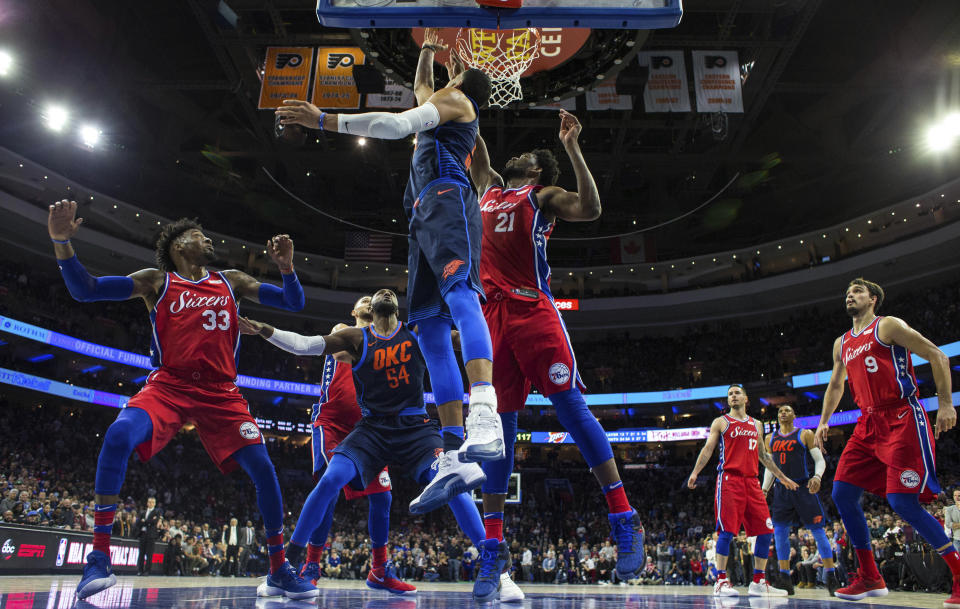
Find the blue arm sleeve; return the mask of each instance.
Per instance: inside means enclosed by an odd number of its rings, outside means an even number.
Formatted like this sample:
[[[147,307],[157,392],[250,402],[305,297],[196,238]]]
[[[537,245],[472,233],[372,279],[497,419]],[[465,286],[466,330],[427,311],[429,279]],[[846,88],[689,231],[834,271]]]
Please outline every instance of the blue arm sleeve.
[[[123,301],[132,297],[135,282],[129,277],[123,276],[115,276],[95,277],[89,274],[76,257],[57,261],[69,292],[74,299],[82,302],[103,301]]]
[[[259,302],[262,304],[290,311],[301,311],[305,305],[305,295],[296,273],[288,274],[282,274],[283,284],[283,289],[266,283],[261,283],[258,294]]]

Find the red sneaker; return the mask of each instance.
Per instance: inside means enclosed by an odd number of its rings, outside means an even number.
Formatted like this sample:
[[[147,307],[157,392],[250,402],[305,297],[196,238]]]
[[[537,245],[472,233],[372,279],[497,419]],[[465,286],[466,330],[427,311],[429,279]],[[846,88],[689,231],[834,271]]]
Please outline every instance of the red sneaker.
[[[944,607],[948,609],[960,609],[960,577],[954,577],[951,596],[944,602]]]
[[[392,561],[387,561],[383,567],[372,569],[369,573],[366,581],[366,585],[373,589],[385,590],[393,594],[402,595],[411,595],[416,594],[416,588],[397,578]]]
[[[835,596],[847,600],[860,600],[867,597],[878,597],[888,595],[888,590],[883,579],[871,580],[863,578],[859,572],[852,574],[850,583],[845,587],[836,590]]]

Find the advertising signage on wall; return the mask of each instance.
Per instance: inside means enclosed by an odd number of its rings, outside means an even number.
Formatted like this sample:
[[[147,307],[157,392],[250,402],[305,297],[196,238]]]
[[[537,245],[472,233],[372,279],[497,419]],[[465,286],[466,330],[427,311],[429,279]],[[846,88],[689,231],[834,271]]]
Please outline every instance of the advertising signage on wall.
[[[92,534],[82,532],[45,527],[36,527],[16,525],[0,525],[0,575],[29,574],[81,573],[87,555],[92,549]],[[139,556],[138,540],[113,538],[111,543],[110,554],[113,570],[118,573],[136,573]],[[157,542],[152,559],[153,565],[161,565],[166,544]]]

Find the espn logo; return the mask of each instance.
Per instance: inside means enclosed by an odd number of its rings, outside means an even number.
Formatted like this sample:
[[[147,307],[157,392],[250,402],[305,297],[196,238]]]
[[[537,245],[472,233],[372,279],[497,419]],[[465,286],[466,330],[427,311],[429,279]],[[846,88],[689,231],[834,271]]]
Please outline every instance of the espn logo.
[[[40,558],[44,556],[46,547],[45,545],[31,544],[22,544],[17,554],[18,557],[35,557]]]
[[[350,67],[355,63],[355,59],[353,55],[349,53],[330,53],[327,60],[327,65],[328,69],[334,69],[338,67]]]
[[[286,67],[296,68],[302,64],[303,60],[302,54],[294,53],[278,53],[275,62],[276,69],[282,69]]]

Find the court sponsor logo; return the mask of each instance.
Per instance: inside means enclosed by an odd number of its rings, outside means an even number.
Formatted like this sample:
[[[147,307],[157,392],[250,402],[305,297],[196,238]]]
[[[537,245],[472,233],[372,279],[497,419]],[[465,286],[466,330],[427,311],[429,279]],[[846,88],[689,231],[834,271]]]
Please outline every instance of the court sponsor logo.
[[[260,432],[257,426],[253,423],[248,421],[243,423],[239,428],[239,432],[242,437],[249,440],[255,439],[260,437]]]
[[[551,365],[548,371],[548,375],[553,384],[562,385],[566,383],[570,380],[570,369],[565,363],[558,362]]]
[[[904,470],[900,475],[900,481],[903,486],[907,488],[915,488],[920,485],[921,480],[919,474],[913,470]]]
[[[390,487],[391,481],[390,477],[387,471],[381,471],[381,472],[378,478],[378,482],[380,486],[386,488]]]

